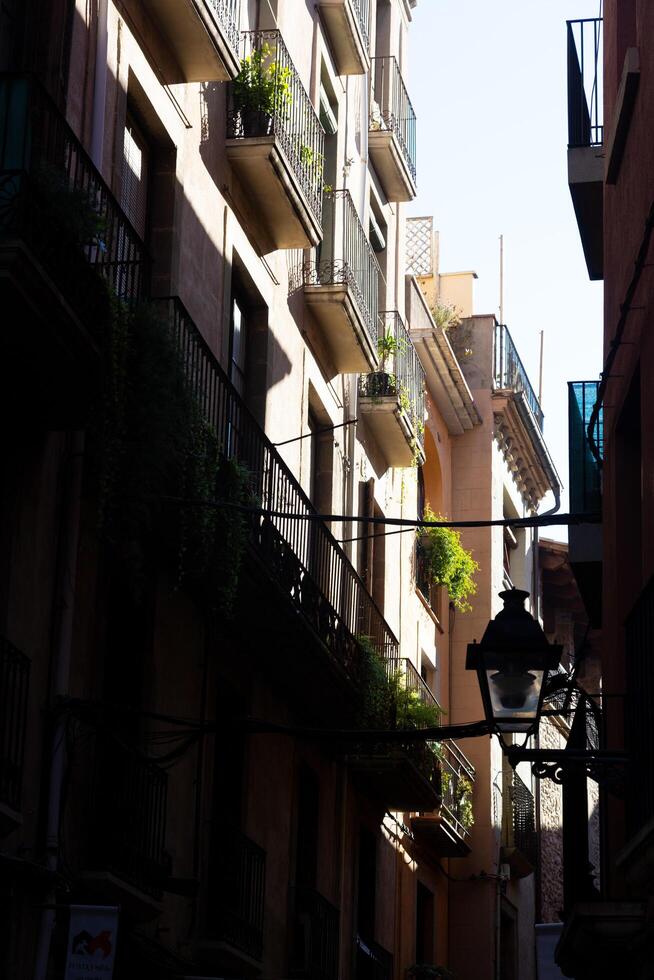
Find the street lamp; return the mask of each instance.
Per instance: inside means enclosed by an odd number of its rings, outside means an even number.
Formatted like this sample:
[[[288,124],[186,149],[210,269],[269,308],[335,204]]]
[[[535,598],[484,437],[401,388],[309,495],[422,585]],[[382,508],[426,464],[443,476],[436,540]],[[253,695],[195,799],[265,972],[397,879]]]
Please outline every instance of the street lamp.
[[[523,606],[529,596],[528,592],[516,589],[499,592],[505,606],[488,625],[480,643],[469,644],[467,648],[466,668],[477,672],[486,718],[495,733],[532,733],[537,726],[541,711],[547,673],[558,669],[563,647],[558,644],[550,644],[539,624]]]

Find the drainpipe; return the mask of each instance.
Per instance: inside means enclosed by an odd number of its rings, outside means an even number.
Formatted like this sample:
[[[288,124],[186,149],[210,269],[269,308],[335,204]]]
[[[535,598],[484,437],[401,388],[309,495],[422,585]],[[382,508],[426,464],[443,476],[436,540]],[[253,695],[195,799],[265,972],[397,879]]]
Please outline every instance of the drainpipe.
[[[108,53],[108,0],[98,0],[96,54],[95,65],[93,99],[93,111],[90,156],[101,174],[104,142],[106,94],[108,67],[107,63]]]
[[[55,598],[53,656],[50,704],[56,706],[58,700],[69,694],[69,688],[74,612],[84,445],[84,431],[79,431],[68,434],[61,518],[59,532],[59,551]],[[46,868],[55,874],[58,866],[62,793],[66,760],[66,719],[60,714],[54,719],[52,735],[48,789],[48,805],[46,825]],[[43,909],[36,945],[34,980],[46,980],[52,933],[55,922],[55,909],[50,907]],[[46,905],[53,906],[57,897],[52,887]]]

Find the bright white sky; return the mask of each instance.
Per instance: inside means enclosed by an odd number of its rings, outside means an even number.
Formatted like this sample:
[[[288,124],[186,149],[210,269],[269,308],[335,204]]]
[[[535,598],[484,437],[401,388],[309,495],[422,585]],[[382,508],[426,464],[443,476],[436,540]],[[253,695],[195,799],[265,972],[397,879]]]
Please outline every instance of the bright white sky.
[[[504,234],[504,317],[536,393],[538,389],[540,330],[544,330],[544,367],[543,404],[546,442],[563,483],[567,489],[567,381],[597,378],[602,365],[602,284],[589,281],[567,183],[566,19],[599,16],[599,0],[419,0],[411,29],[407,85],[418,120],[418,197],[409,207],[409,215],[433,215],[440,234],[441,272],[474,269],[478,275],[475,298],[476,313],[499,313],[499,235]],[[543,536],[565,539],[564,530],[551,528]],[[560,510],[569,510],[566,488]]]

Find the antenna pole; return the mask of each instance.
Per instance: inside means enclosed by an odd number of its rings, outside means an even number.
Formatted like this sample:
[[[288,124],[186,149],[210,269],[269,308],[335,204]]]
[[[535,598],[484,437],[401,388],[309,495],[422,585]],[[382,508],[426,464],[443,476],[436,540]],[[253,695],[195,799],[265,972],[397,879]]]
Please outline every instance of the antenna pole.
[[[544,340],[544,330],[540,330],[540,353],[539,376],[539,385],[538,400],[541,407],[542,407],[542,397],[543,375],[543,362]]]
[[[499,305],[499,318],[500,324],[504,324],[504,306],[503,297],[504,275],[504,258],[503,239],[503,235],[499,235],[500,249],[500,273],[499,288],[500,292]]]

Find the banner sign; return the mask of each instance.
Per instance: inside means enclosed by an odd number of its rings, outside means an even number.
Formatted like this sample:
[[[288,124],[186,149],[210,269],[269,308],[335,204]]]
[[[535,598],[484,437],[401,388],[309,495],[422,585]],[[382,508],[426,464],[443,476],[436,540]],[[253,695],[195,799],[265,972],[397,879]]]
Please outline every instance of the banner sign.
[[[115,906],[92,906],[70,905],[70,921],[64,980],[110,980],[113,976],[119,909]]]

